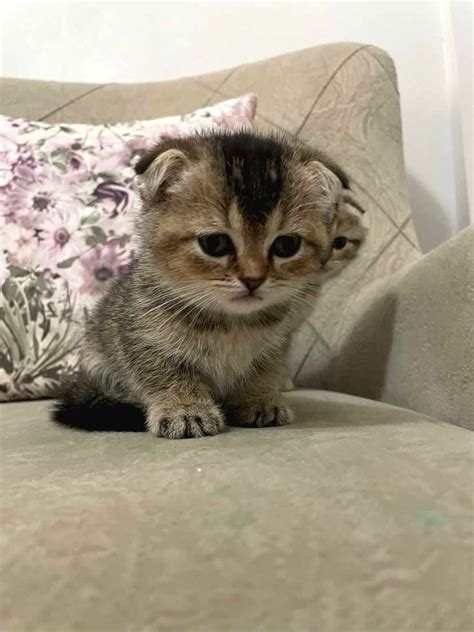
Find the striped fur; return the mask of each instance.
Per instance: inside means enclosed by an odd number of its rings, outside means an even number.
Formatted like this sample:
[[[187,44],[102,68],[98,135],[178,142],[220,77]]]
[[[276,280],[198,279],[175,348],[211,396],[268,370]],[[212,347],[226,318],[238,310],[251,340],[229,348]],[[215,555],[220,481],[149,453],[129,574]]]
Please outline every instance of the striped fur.
[[[257,426],[278,425],[290,422],[292,415],[279,397],[285,353],[291,334],[316,300],[321,283],[344,267],[355,256],[364,237],[358,214],[351,212],[345,201],[350,194],[347,176],[323,154],[282,136],[241,133],[202,134],[192,138],[164,141],[138,162],[136,182],[140,197],[136,223],[140,246],[132,269],[112,285],[91,316],[85,331],[80,379],[67,386],[54,415],[57,422],[85,429],[112,429],[116,419],[118,430],[147,428],[155,437],[182,438],[217,434],[224,429],[224,422]],[[209,234],[225,234],[234,250],[218,257],[204,253],[198,239]],[[301,244],[294,256],[277,257],[274,242],[281,235],[297,236]],[[345,237],[345,247],[334,249],[335,237]]]

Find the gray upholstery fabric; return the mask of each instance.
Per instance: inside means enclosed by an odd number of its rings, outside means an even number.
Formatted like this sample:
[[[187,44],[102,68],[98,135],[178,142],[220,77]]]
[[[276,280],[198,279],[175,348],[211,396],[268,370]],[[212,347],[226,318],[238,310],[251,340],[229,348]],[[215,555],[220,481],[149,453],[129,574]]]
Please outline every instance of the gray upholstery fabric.
[[[145,434],[85,434],[55,427],[47,419],[47,401],[0,405],[2,513],[2,624],[6,632],[293,632],[466,632],[474,628],[473,579],[472,434],[465,428],[471,424],[474,376],[473,327],[473,229],[422,259],[406,197],[397,84],[393,63],[384,51],[369,45],[347,43],[322,46],[212,74],[163,83],[109,86],[2,80],[1,113],[48,121],[101,123],[178,114],[249,90],[259,94],[258,125],[282,128],[326,149],[348,170],[357,197],[366,210],[369,239],[361,258],[324,291],[320,304],[295,337],[288,363],[298,385],[343,390],[412,409],[408,410],[365,399],[313,390],[287,394],[298,418],[293,426],[258,430],[236,428],[214,438],[174,442],[153,439]]]
[[[474,226],[471,226],[414,264],[372,286],[361,295],[351,309],[351,318],[341,323],[337,351],[330,365],[326,367],[328,388],[397,404],[474,430]]]
[[[7,631],[64,632],[72,631],[299,632],[469,631],[472,627],[472,496],[467,484],[472,465],[472,435],[467,430],[384,404],[332,393],[304,391],[287,395],[298,417],[293,426],[265,429],[232,429],[218,437],[179,441],[157,440],[146,434],[90,434],[57,428],[47,420],[47,401],[5,404],[0,407],[2,437],[3,629]]]

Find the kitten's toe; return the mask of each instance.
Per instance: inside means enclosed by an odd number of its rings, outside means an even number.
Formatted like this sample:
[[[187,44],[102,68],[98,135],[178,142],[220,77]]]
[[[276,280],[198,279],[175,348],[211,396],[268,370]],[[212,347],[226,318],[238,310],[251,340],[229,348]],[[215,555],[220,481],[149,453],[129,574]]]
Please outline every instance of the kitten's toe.
[[[224,427],[224,423],[222,415],[218,407],[213,404],[202,406],[186,406],[173,411],[163,406],[154,407],[148,414],[147,425],[150,432],[155,436],[171,439],[196,438],[215,435],[222,431]]]
[[[293,419],[293,413],[285,404],[281,403],[272,405],[271,403],[268,405],[263,407],[257,416],[255,423],[256,427],[279,426],[290,424]]]
[[[241,426],[266,427],[287,425],[293,421],[293,414],[290,408],[280,401],[265,401],[261,402],[257,402],[251,405],[243,407],[232,408],[230,414],[230,424]]]

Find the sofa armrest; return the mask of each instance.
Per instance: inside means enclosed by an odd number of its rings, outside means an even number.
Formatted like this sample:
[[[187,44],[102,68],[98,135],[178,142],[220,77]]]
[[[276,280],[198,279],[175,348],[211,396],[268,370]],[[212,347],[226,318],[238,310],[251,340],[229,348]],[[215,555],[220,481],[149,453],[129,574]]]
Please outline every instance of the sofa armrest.
[[[420,260],[389,277],[375,284],[361,295],[352,309],[350,321],[344,328],[338,347],[329,367],[328,388],[376,399],[411,409],[456,424],[474,429],[474,226],[471,226]]]

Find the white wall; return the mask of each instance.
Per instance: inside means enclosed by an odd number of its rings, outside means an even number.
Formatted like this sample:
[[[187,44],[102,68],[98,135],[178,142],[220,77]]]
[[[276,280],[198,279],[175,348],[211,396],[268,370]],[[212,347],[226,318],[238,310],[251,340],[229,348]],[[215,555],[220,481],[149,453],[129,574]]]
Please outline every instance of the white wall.
[[[472,37],[467,23],[472,17],[471,2],[447,12],[440,2],[319,2],[125,3],[16,3],[3,6],[2,74],[6,76],[91,82],[159,80],[215,70],[297,49],[337,40],[368,42],[385,48],[394,58],[399,73],[406,162],[410,195],[420,241],[425,249],[432,248],[465,225],[468,217],[466,185],[467,179],[465,148],[472,143],[461,124],[459,86],[464,84]],[[462,99],[472,108],[471,94],[465,88]]]
[[[458,178],[458,208],[466,211],[465,217],[459,217],[461,224],[467,220],[467,210],[469,205],[471,222],[474,220],[473,181],[473,163],[472,159],[473,145],[473,122],[472,99],[473,92],[472,41],[472,3],[468,2],[441,3],[441,20],[444,27],[444,34],[446,69],[446,73],[452,121],[452,128],[455,160],[459,160],[459,168],[455,170],[455,174]],[[461,157],[464,162],[464,173],[462,167],[462,162]]]

